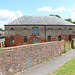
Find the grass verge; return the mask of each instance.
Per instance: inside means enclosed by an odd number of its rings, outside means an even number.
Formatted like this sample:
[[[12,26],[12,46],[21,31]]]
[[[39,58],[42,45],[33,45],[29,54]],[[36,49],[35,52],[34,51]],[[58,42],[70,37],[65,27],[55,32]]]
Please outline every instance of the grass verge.
[[[59,69],[55,71],[51,74],[49,75],[75,75],[75,57],[73,58],[67,62],[59,68],[57,68]]]

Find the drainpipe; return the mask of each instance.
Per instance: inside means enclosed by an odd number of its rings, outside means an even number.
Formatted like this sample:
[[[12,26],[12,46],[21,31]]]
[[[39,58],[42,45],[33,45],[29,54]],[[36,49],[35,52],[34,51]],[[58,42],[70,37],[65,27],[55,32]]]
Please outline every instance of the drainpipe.
[[[45,27],[45,43],[46,41],[46,25]]]

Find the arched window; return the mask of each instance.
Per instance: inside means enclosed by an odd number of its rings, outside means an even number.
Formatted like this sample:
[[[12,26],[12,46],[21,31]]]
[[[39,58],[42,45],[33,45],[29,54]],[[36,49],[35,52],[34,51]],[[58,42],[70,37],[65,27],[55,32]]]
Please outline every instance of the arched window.
[[[62,39],[62,37],[60,36],[58,36],[58,41],[61,41]]]
[[[12,30],[14,30],[14,28],[9,29]]]
[[[53,28],[48,28],[48,30],[53,30]]]
[[[36,38],[35,37],[32,41],[33,45],[35,43],[39,43],[39,40]]]
[[[27,36],[24,36],[24,43],[28,42],[27,41]]]
[[[67,29],[70,30],[72,30],[72,28]]]
[[[13,42],[14,44],[14,37],[12,37],[10,39],[12,44]]]
[[[24,30],[27,30],[27,28],[24,28]]]
[[[68,39],[69,39],[70,42],[72,39],[72,37],[70,35]]]
[[[58,30],[63,30],[60,28],[58,28]]]
[[[51,36],[48,36],[48,41],[51,41]]]

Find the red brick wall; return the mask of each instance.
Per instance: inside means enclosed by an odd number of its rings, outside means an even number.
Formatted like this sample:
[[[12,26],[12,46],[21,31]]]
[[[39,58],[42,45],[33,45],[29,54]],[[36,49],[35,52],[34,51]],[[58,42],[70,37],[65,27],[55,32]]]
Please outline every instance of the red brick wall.
[[[3,75],[11,75],[22,70],[30,68],[32,66],[34,66],[41,63],[41,62],[46,60],[49,59],[50,59],[57,56],[62,52],[63,52],[64,48],[64,41],[60,41],[62,42],[52,42],[44,43],[29,45],[24,45],[20,46],[10,47],[5,48],[0,51],[0,75],[2,74]]]
[[[37,38],[38,39],[40,43],[44,42],[47,42],[48,40],[46,37],[46,41],[45,40],[44,38],[41,38],[41,36],[39,37],[31,35],[28,39],[28,42],[26,43],[25,44],[23,40],[25,40],[23,38],[25,37],[21,35],[14,35],[16,36],[10,35],[12,36],[6,37],[5,36],[6,47],[15,46],[27,44],[32,44],[32,40],[35,38]],[[61,33],[62,40],[63,39],[67,42],[69,42],[68,38],[69,36],[70,35],[74,40],[75,36],[75,35],[70,34],[68,35],[62,35]],[[58,36],[59,36],[61,35],[57,35],[53,37],[52,35],[48,35],[51,36],[51,41],[58,41]],[[15,43],[14,44],[10,43],[10,37],[13,36],[15,39]]]
[[[32,40],[35,38],[37,38],[41,44],[41,42],[45,42],[45,39],[35,36],[31,35],[28,39],[28,42],[26,43],[24,43],[24,36],[20,35],[16,35],[14,36],[12,35],[8,37],[5,37],[6,47],[15,46],[27,44],[32,44]],[[13,36],[15,40],[15,43],[13,45],[10,41],[10,38]]]

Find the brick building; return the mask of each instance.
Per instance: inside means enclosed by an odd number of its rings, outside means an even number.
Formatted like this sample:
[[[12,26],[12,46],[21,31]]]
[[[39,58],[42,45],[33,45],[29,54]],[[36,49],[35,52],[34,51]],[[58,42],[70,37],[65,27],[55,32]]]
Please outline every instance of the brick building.
[[[5,39],[6,45],[7,47],[12,46],[22,45],[25,44],[29,44],[41,42],[45,42],[50,41],[48,42],[53,41],[60,41],[64,39],[64,40],[70,42],[74,37],[75,39],[75,24],[73,24],[62,19],[54,16],[31,16],[25,15],[13,21],[6,25],[5,26]]]

